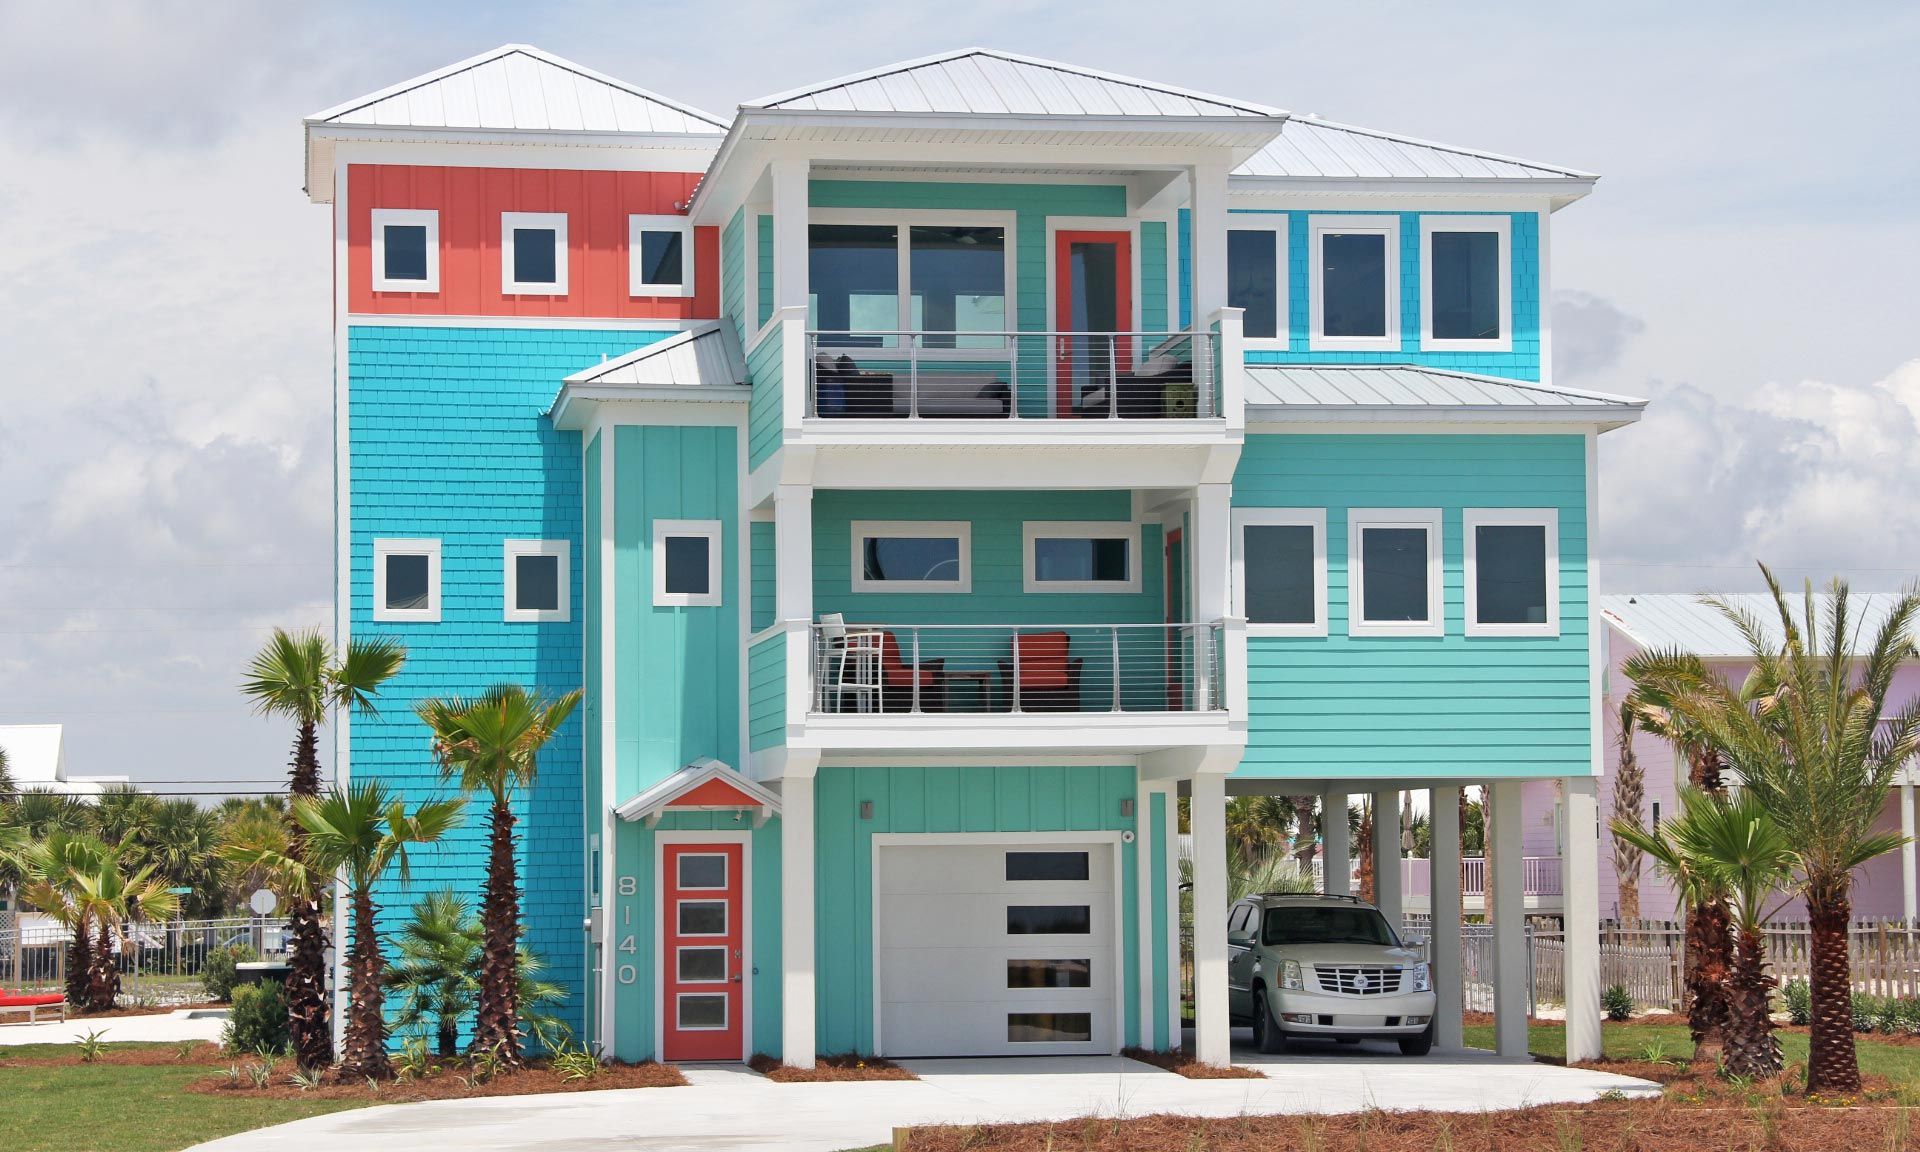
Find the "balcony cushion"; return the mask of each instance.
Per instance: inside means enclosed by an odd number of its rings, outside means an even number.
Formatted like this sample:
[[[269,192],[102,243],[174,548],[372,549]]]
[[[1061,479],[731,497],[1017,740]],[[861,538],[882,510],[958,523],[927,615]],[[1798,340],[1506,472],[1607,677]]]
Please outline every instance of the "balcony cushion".
[[[1067,632],[1024,633],[1017,636],[1019,681],[1023,688],[1063,688],[1069,685],[1068,659],[1069,639]]]
[[[903,661],[897,639],[891,632],[885,632],[883,638],[881,663],[884,682],[890,686],[911,686],[916,669]],[[923,666],[917,670],[922,687],[933,687],[937,682],[939,668]]]

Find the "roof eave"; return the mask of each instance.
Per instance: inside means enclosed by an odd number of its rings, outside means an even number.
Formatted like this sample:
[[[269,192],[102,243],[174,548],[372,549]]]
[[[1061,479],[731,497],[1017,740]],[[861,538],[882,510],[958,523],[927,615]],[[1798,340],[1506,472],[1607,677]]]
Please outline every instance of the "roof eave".
[[[1306,194],[1437,196],[1546,196],[1555,211],[1592,193],[1598,178],[1546,177],[1482,178],[1456,177],[1304,177],[1231,174],[1228,183],[1229,195]]]
[[[1633,404],[1596,406],[1580,405],[1521,407],[1506,405],[1356,405],[1352,404],[1280,405],[1246,404],[1246,418],[1249,426],[1303,424],[1505,425],[1520,424],[1532,426],[1554,425],[1605,432],[1636,423],[1644,412],[1645,401]]]

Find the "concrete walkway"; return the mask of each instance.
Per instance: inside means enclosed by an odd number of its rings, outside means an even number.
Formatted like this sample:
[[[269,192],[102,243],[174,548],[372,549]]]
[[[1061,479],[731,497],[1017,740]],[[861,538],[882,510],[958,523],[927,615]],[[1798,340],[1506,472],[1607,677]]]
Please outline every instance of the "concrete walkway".
[[[688,1068],[690,1087],[425,1102],[342,1112],[233,1136],[199,1146],[194,1152],[417,1152],[424,1147],[456,1145],[466,1152],[622,1152],[626,1150],[738,1152],[767,1149],[825,1152],[887,1143],[895,1126],[1073,1120],[1085,1116],[1135,1116],[1164,1112],[1220,1117],[1253,1114],[1356,1111],[1369,1107],[1465,1111],[1590,1100],[1609,1090],[1658,1093],[1650,1083],[1609,1074],[1500,1060],[1487,1053],[1438,1053],[1420,1060],[1382,1052],[1329,1049],[1328,1053],[1258,1059],[1266,1079],[1197,1081],[1116,1056],[905,1061],[921,1081],[783,1085],[728,1068]]]
[[[64,1022],[56,1021],[33,1024],[0,1024],[0,1047],[49,1043],[65,1043],[77,1040],[91,1032],[99,1032],[102,1042],[179,1042],[189,1040],[219,1041],[225,1024],[227,1009],[208,1006],[157,1014],[100,1018],[73,1017]]]

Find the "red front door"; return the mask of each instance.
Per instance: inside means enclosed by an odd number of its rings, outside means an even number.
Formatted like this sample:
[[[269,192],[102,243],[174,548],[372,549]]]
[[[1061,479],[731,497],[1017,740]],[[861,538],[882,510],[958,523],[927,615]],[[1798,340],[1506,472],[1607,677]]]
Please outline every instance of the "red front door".
[[[1131,234],[1123,231],[1072,231],[1056,232],[1054,260],[1055,292],[1055,412],[1057,416],[1106,415],[1115,401],[1113,387],[1116,375],[1132,370],[1132,341],[1115,335],[1132,331]]]
[[[670,844],[663,846],[661,884],[664,946],[662,956],[663,1016],[662,1057],[666,1060],[739,1060],[745,1057],[743,1041],[744,973],[743,845],[736,843],[714,844]]]

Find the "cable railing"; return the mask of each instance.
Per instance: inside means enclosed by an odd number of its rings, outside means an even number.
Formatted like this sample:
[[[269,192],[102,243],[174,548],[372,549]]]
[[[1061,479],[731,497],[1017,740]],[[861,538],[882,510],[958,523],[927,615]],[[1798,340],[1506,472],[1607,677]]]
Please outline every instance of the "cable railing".
[[[957,332],[818,330],[806,334],[808,416],[837,419],[973,419],[977,420],[1128,419],[1176,420],[1209,418],[1216,415],[1214,335],[1204,332]]]
[[[847,624],[813,625],[813,711],[820,714],[1073,713],[1077,714],[1215,711],[1223,708],[1220,623],[1023,625]]]

